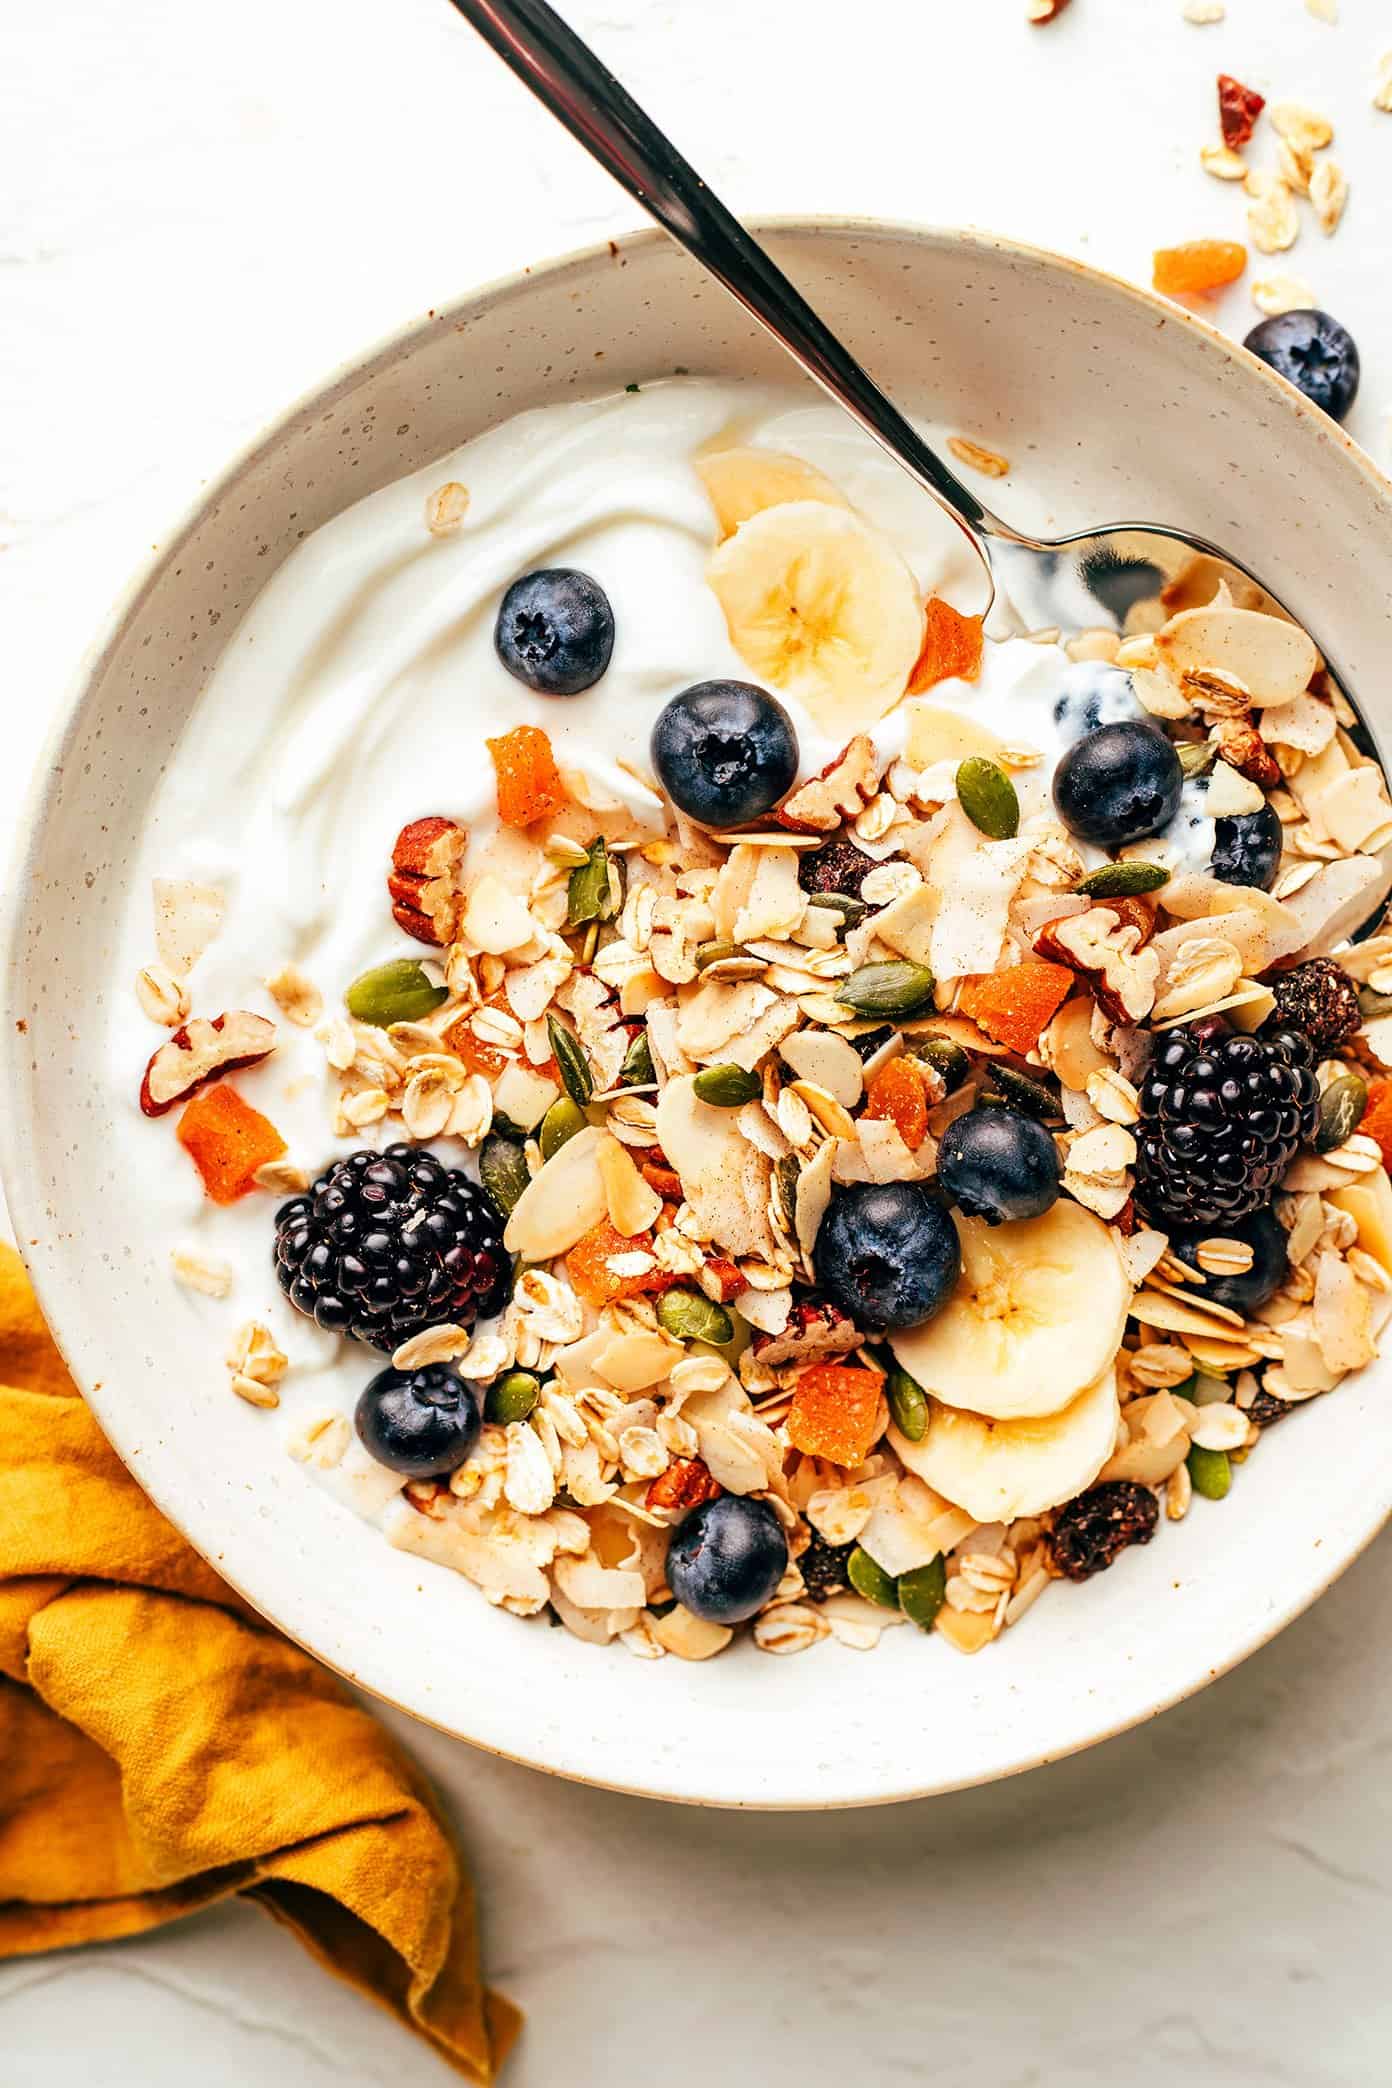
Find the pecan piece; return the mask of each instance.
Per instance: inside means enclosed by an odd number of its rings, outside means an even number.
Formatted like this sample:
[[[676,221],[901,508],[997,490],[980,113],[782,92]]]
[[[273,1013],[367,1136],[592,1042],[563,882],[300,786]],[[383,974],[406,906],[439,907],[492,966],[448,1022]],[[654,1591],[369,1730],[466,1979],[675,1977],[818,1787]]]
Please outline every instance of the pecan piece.
[[[194,1018],[179,1028],[151,1055],[142,1080],[139,1099],[142,1112],[151,1117],[161,1116],[214,1079],[260,1062],[276,1048],[276,1026],[264,1017],[245,1010],[233,1010],[213,1018]]]
[[[855,818],[874,795],[878,785],[879,766],[874,744],[867,735],[857,734],[819,775],[794,791],[774,815],[779,824],[794,831],[812,833],[833,831],[846,820]]]
[[[456,940],[464,903],[457,876],[468,844],[468,831],[454,821],[435,814],[412,822],[401,830],[393,849],[391,870],[387,879],[394,920],[408,935],[432,947],[444,947]]]
[[[751,1343],[752,1352],[761,1364],[770,1369],[792,1364],[805,1365],[845,1354],[860,1346],[863,1337],[852,1321],[831,1302],[814,1297],[802,1297],[793,1303],[786,1326],[779,1334],[754,1333]]]
[[[698,1276],[698,1282],[704,1294],[715,1302],[724,1305],[731,1303],[746,1287],[745,1278],[734,1262],[724,1257],[711,1257],[706,1260]]]
[[[673,1460],[664,1471],[651,1481],[645,1497],[645,1505],[650,1510],[686,1512],[718,1496],[722,1490],[701,1459],[678,1459]]]

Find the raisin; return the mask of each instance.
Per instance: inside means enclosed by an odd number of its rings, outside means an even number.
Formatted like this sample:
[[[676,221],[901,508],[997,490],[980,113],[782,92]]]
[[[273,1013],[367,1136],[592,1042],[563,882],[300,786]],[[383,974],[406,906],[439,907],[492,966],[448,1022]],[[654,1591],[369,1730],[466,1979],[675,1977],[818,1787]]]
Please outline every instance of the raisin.
[[[1154,1493],[1142,1485],[1127,1481],[1112,1481],[1090,1489],[1065,1506],[1056,1517],[1052,1540],[1054,1561],[1060,1572],[1072,1581],[1083,1581],[1110,1566],[1123,1549],[1134,1543],[1148,1543],[1154,1535],[1158,1518],[1158,1500]]]
[[[831,1545],[813,1529],[809,1547],[796,1562],[804,1583],[807,1600],[818,1603],[849,1587],[848,1561],[856,1546],[854,1541],[839,1545]]]
[[[1266,1428],[1281,1420],[1292,1411],[1296,1403],[1282,1399],[1261,1387],[1257,1390],[1247,1411],[1249,1419],[1259,1428]]]
[[[839,893],[859,898],[864,879],[875,866],[873,860],[847,840],[838,838],[815,850],[801,853],[798,872],[799,884],[804,891],[812,894]]]

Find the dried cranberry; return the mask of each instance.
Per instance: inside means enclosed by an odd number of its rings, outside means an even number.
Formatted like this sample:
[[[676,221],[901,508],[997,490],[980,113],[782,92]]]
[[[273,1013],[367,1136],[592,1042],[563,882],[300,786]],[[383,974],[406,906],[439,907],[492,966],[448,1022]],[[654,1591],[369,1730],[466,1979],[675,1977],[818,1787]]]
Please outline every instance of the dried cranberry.
[[[1158,1517],[1158,1499],[1148,1488],[1130,1481],[1114,1481],[1092,1488],[1065,1506],[1057,1516],[1053,1532],[1053,1557],[1060,1572],[1072,1581],[1083,1581],[1110,1566],[1123,1549],[1134,1543],[1148,1543],[1155,1533]]]
[[[1254,90],[1247,88],[1230,75],[1219,73],[1217,83],[1220,121],[1225,144],[1235,152],[1251,140],[1257,119],[1265,105],[1265,98]]]
[[[818,849],[801,853],[798,872],[800,886],[804,891],[814,894],[838,893],[859,899],[864,879],[875,866],[873,861],[852,843],[841,837]]]

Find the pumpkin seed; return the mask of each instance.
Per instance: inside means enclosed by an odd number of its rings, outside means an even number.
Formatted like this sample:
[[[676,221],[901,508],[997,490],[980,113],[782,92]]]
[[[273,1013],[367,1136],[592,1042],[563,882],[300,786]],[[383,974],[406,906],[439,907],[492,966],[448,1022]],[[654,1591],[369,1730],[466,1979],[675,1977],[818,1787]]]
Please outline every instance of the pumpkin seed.
[[[485,1399],[485,1419],[491,1423],[506,1425],[525,1420],[536,1406],[541,1387],[537,1377],[526,1370],[514,1370],[497,1379],[488,1389]]]
[[[905,1438],[912,1442],[920,1442],[926,1433],[929,1412],[926,1396],[922,1388],[908,1372],[896,1364],[889,1373],[886,1384],[886,1395],[893,1423]]]
[[[543,1161],[550,1160],[569,1140],[586,1127],[587,1120],[582,1109],[569,1097],[560,1097],[548,1110],[541,1123],[538,1139],[539,1147]]]
[[[565,1028],[554,1014],[549,1012],[546,1019],[549,1039],[563,1085],[572,1102],[582,1109],[587,1106],[594,1094],[594,1080],[584,1053],[573,1034]]]
[[[345,1004],[354,1018],[379,1028],[401,1021],[418,1021],[438,1007],[448,998],[447,988],[432,983],[420,962],[408,958],[388,961],[363,973],[350,984],[345,995]]]
[[[971,1070],[968,1054],[960,1045],[948,1039],[931,1035],[915,1040],[912,1056],[922,1061],[945,1080],[948,1093],[952,1092],[966,1080]]]
[[[505,1136],[491,1132],[482,1145],[479,1161],[480,1175],[484,1186],[505,1214],[510,1215],[530,1181],[530,1175],[522,1145]]]
[[[1046,1086],[1002,1063],[993,1063],[989,1076],[998,1093],[983,1093],[981,1101],[1017,1107],[1042,1121],[1058,1120],[1062,1114],[1060,1102]]]
[[[791,1235],[796,1231],[796,1199],[798,1183],[802,1169],[797,1155],[791,1153],[782,1157],[776,1164],[774,1171],[774,1181],[784,1229]]]
[[[721,1306],[694,1289],[675,1287],[660,1295],[656,1308],[659,1325],[674,1338],[685,1341],[700,1341],[723,1347],[734,1338],[733,1318]]]
[[[740,946],[732,942],[715,940],[702,943],[696,949],[696,961],[698,969],[703,971],[712,964],[743,956]]]
[[[849,928],[858,924],[871,910],[868,903],[857,897],[847,894],[831,892],[811,894],[808,901],[810,906],[835,912],[839,917],[838,935],[842,937]]]
[[[601,835],[590,846],[584,863],[571,869],[567,889],[567,923],[572,928],[612,918],[616,909],[605,840]]]
[[[646,1030],[640,1030],[630,1043],[620,1070],[619,1086],[646,1086],[655,1082],[655,1073],[648,1036]]]
[[[886,1608],[899,1607],[896,1581],[865,1551],[857,1545],[847,1559],[847,1575],[851,1588],[867,1601]]]
[[[1214,765],[1218,754],[1218,747],[1214,741],[1201,741],[1177,744],[1176,750],[1184,777],[1191,779],[1207,774]]]
[[[1019,800],[1014,786],[1004,771],[986,756],[974,755],[962,760],[956,772],[956,791],[961,807],[973,824],[991,839],[1002,840],[1016,837],[1019,829]]]
[[[1158,890],[1169,881],[1170,871],[1159,864],[1141,861],[1118,861],[1104,864],[1081,878],[1073,887],[1076,893],[1096,898],[1137,896]]]
[[[739,1107],[762,1094],[762,1080],[760,1075],[735,1064],[723,1064],[706,1068],[695,1076],[692,1089],[698,1099],[714,1107],[725,1108]]]
[[[944,1558],[940,1555],[928,1564],[901,1575],[898,1582],[898,1606],[906,1617],[925,1630],[931,1627],[945,1600],[946,1571]]]
[[[1357,1073],[1348,1072],[1335,1077],[1321,1093],[1318,1108],[1318,1123],[1312,1142],[1316,1152],[1327,1153],[1344,1144],[1357,1128],[1367,1107],[1368,1091],[1365,1082]]]
[[[1375,991],[1372,987],[1365,985],[1358,988],[1358,999],[1361,1012],[1365,1020],[1375,1019],[1392,1013],[1392,995]]]
[[[866,965],[853,972],[834,993],[836,1001],[862,1017],[906,1021],[931,1006],[935,984],[933,975],[927,967],[904,960],[893,960]]]
[[[1193,1445],[1186,1460],[1193,1490],[1205,1498],[1219,1500],[1225,1498],[1231,1487],[1231,1465],[1228,1453]]]

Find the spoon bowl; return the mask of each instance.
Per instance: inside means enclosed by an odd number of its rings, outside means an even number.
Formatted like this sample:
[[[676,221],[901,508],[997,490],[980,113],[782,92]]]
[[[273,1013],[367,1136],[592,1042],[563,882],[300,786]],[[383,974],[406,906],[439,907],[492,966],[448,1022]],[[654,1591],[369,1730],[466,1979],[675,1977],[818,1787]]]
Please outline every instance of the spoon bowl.
[[[552,114],[673,238],[722,284],[816,383],[902,465],[957,526],[981,562],[984,617],[997,603],[1025,632],[1056,628],[1063,637],[1101,628],[1131,635],[1157,629],[1181,602],[1197,605],[1225,583],[1242,605],[1292,614],[1260,578],[1216,544],[1170,524],[1126,521],[1053,538],[1030,535],[990,511],[904,416],[772,259],[600,60],[545,0],[450,0]],[[1355,710],[1352,694],[1325,650],[1330,675]]]

